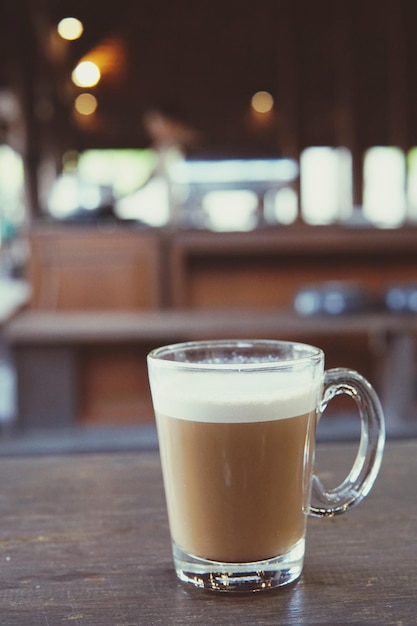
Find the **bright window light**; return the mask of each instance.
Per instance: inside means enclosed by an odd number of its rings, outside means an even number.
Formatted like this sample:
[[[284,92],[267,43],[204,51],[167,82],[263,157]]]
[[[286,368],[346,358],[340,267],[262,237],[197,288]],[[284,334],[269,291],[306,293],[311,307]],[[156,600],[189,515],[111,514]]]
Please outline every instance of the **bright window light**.
[[[350,151],[344,148],[318,147],[312,147],[304,150],[301,155],[300,162],[300,175],[301,209],[303,219],[309,224],[327,224],[337,221],[349,219],[353,211],[352,188],[352,159]]]
[[[277,181],[282,182],[292,182],[298,175],[298,165],[293,159],[277,159],[237,160],[199,161],[184,161],[173,167],[172,175],[176,182],[185,183],[204,183],[257,182]]]
[[[412,222],[417,222],[417,147],[413,147],[409,152],[407,157],[408,165],[407,191],[408,211],[408,216]]]
[[[115,197],[121,197],[130,194],[142,186],[149,177],[155,165],[155,153],[150,149],[91,149],[79,154],[77,169],[79,177],[86,182],[91,184],[111,186]]]
[[[22,157],[8,145],[0,145],[0,243],[8,239],[19,225],[23,222],[25,213],[24,206],[24,170]]]
[[[75,212],[79,207],[79,186],[77,178],[71,175],[63,175],[56,180],[52,188],[48,201],[48,209],[53,216],[57,218],[65,218]]]
[[[363,210],[364,216],[373,224],[380,227],[396,227],[402,224],[406,217],[406,161],[404,153],[399,148],[389,147],[374,147],[365,152],[364,163],[364,177]]]
[[[278,190],[272,189],[267,191],[264,197],[264,215],[267,223],[272,224],[277,224],[290,225],[296,221],[298,214],[298,196],[295,190],[289,187],[284,187]]]
[[[165,180],[159,177],[155,177],[145,186],[129,196],[120,198],[116,201],[115,212],[122,219],[130,219],[140,221],[148,225],[155,227],[161,227],[167,224],[170,218],[170,212],[169,191]]]
[[[94,185],[90,185],[79,179],[76,175],[70,174],[63,174],[54,181],[47,203],[50,214],[57,219],[63,219],[69,217],[79,211],[83,210],[92,211],[99,208],[103,201],[103,196],[106,194],[104,189]]]
[[[204,197],[202,201],[203,210],[206,215],[206,226],[212,230],[217,231],[248,231],[255,228],[258,220],[256,212],[258,205],[258,197],[254,192],[247,190],[224,190],[208,192]]]
[[[93,193],[93,189],[102,190],[106,188],[110,190],[114,205],[115,214],[121,219],[137,220],[156,227],[163,226],[169,221],[169,200],[167,184],[161,179],[156,177],[149,180],[155,165],[156,159],[154,151],[150,149],[91,149],[77,155],[71,152],[64,156],[68,171],[73,173],[67,180],[68,188],[62,187],[62,192],[57,199],[52,199],[51,211],[57,216],[65,217],[73,212],[77,205],[86,208],[94,208],[95,199]],[[74,174],[82,185],[80,192],[79,183],[72,190],[71,181],[74,186]]]

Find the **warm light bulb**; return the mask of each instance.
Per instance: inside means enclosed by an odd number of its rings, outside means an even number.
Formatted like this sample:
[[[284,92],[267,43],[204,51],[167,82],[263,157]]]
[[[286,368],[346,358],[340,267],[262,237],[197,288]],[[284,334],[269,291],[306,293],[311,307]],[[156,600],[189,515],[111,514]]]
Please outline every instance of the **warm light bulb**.
[[[97,107],[97,100],[95,96],[91,94],[87,93],[83,93],[78,96],[75,101],[74,106],[77,112],[82,115],[90,115],[94,113]]]
[[[91,61],[82,61],[77,65],[72,74],[72,79],[75,84],[80,87],[92,87],[96,85],[99,81],[101,77],[101,73],[99,68],[96,64]]]
[[[62,19],[57,26],[57,30],[59,34],[63,39],[70,40],[75,40],[81,37],[84,29],[81,21],[76,18],[71,17],[67,17]]]
[[[265,91],[258,91],[252,96],[251,103],[252,108],[258,113],[267,113],[271,111],[274,105],[274,100],[272,96],[269,92]]]

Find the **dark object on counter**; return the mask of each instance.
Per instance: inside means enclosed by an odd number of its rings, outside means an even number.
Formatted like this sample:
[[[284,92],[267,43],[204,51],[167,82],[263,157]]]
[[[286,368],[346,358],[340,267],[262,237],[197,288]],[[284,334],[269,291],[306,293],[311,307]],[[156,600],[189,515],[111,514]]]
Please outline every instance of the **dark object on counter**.
[[[384,295],[384,301],[386,308],[394,312],[404,312],[417,313],[417,284],[407,284],[405,285],[394,285],[387,289]]]
[[[294,307],[297,313],[301,315],[315,315],[320,314],[335,315],[352,313],[368,309],[370,305],[370,300],[369,296],[363,288],[355,283],[340,281],[332,281],[319,284],[307,285],[301,288],[294,298]]]

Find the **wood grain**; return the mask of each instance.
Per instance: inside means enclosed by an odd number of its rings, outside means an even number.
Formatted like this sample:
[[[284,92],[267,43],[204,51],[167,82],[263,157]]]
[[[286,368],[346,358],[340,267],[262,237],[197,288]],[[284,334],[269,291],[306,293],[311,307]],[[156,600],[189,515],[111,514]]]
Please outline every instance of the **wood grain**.
[[[252,624],[273,625],[336,624],[402,626],[414,624],[417,586],[416,540],[417,530],[417,502],[415,492],[417,473],[417,440],[388,443],[380,476],[373,490],[366,500],[347,514],[331,520],[309,520],[305,573],[297,584],[277,591],[237,597],[225,597],[188,588],[176,580],[173,568],[159,459],[156,453],[127,453],[10,458],[0,459],[2,482],[0,497],[2,520],[0,527],[0,623],[9,626],[53,626],[60,624],[112,626],[212,624]],[[352,445],[319,445],[317,462],[324,480],[332,482],[336,475],[345,471],[354,451]]]

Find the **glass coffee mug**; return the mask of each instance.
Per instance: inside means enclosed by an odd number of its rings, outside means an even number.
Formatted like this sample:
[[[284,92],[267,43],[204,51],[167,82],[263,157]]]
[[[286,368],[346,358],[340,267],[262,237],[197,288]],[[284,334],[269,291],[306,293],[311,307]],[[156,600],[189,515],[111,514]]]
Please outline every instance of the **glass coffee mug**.
[[[380,467],[385,439],[384,418],[378,397],[369,383],[358,373],[345,369],[324,370],[324,354],[319,348],[299,343],[256,340],[190,342],[161,347],[148,354],[148,370],[156,421],[175,568],[179,578],[200,588],[229,592],[255,591],[289,584],[299,578],[303,567],[307,515],[327,517],[345,512],[360,501],[371,489]],[[315,436],[318,420],[330,400],[341,393],[351,396],[357,404],[361,420],[361,436],[356,460],[347,478],[335,489],[326,491],[314,472]]]

